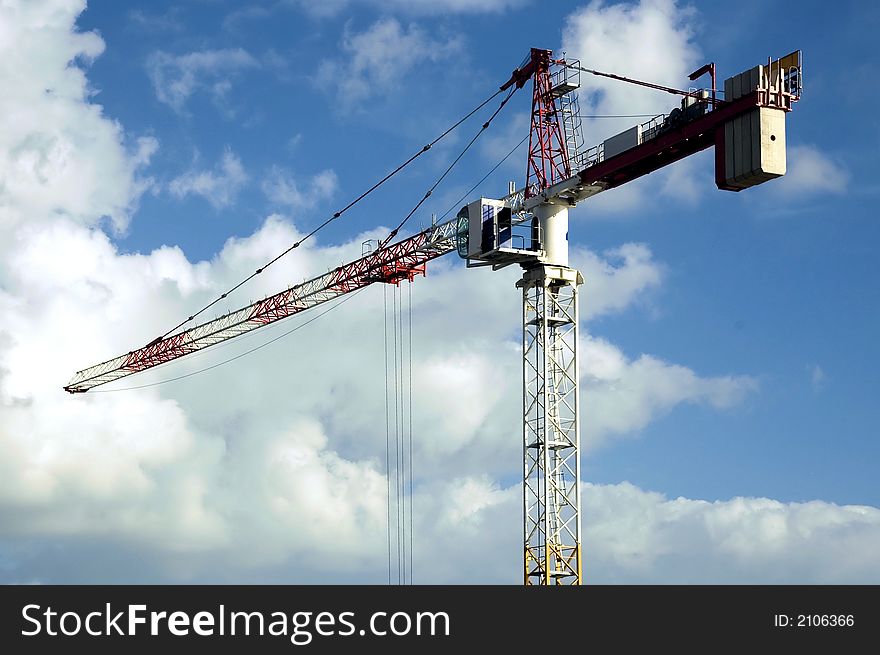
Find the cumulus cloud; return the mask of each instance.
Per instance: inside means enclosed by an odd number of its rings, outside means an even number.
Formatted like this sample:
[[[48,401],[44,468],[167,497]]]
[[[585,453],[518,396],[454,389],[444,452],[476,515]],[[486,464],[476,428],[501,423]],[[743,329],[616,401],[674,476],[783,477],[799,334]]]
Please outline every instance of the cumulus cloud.
[[[663,277],[664,267],[653,260],[651,250],[644,244],[628,243],[619,247],[608,250],[601,255],[580,247],[573,247],[571,255],[572,264],[584,275],[583,293],[588,300],[583,303],[582,315],[586,320],[608,313],[621,311],[643,296],[644,292],[659,287]]]
[[[73,18],[85,7],[85,2],[73,2],[58,6],[53,3],[4,3],[0,23],[0,76],[6,90],[0,101],[0,228],[11,228],[29,222],[47,221],[58,215],[68,216],[78,222],[94,225],[108,218],[116,230],[124,230],[143,190],[149,186],[149,181],[140,178],[140,170],[147,164],[158,143],[151,137],[132,138],[126,135],[118,124],[106,118],[101,107],[91,102],[93,93],[81,68],[67,65],[69,61],[90,62],[104,51],[104,43],[96,33],[71,29]],[[0,245],[2,252],[9,243]]]
[[[318,66],[317,82],[327,90],[337,93],[341,105],[349,109],[369,97],[395,89],[403,77],[413,69],[428,62],[436,62],[454,55],[460,46],[460,40],[454,37],[443,40],[434,39],[417,25],[403,26],[396,18],[382,18],[362,32],[354,32],[347,25],[341,46],[346,58],[327,59]]]
[[[338,188],[338,179],[334,171],[329,169],[310,177],[303,182],[298,181],[291,173],[277,166],[273,166],[269,173],[263,181],[262,186],[263,191],[269,200],[276,205],[296,210],[313,208],[320,202],[331,199]]]
[[[849,180],[849,173],[846,167],[812,145],[790,145],[787,149],[787,171],[785,176],[774,183],[774,188],[784,195],[801,197],[818,194],[840,194],[846,191]]]
[[[688,85],[687,75],[702,64],[700,49],[695,40],[695,10],[674,0],[643,0],[611,4],[596,0],[568,16],[563,30],[561,50],[570,58],[579,58],[585,67],[678,88]],[[679,102],[675,97],[663,92],[583,73],[578,97],[584,115],[667,114]],[[663,171],[601,194],[588,204],[598,214],[627,212],[643,207],[649,198],[662,194],[693,204],[700,192],[694,183],[694,162],[677,162]],[[583,126],[588,146],[649,119],[645,118],[597,119],[585,120]],[[712,176],[706,175],[704,181],[710,181]]]
[[[661,173],[659,178],[660,186],[659,195],[674,202],[675,206],[692,208],[697,207],[704,193],[716,190],[714,175],[714,150],[710,149],[695,154],[677,162]]]
[[[594,558],[587,565],[587,578],[601,583],[712,583],[731,584],[876,583],[880,577],[880,508],[817,501],[784,503],[772,499],[743,497],[711,502],[682,498],[673,499],[624,483],[617,485],[587,485],[584,491],[585,533],[585,549]]]
[[[631,361],[616,347],[604,340],[589,336],[581,345],[582,350],[581,393],[590,399],[590,419],[583,427],[588,448],[594,448],[609,436],[631,434],[681,403],[707,404],[718,409],[728,408],[740,402],[749,393],[757,389],[757,380],[748,376],[728,376],[703,378],[687,367],[666,362],[649,355],[642,355]]]
[[[189,263],[178,248],[162,248],[146,255],[121,255],[105,235],[65,221],[20,235],[20,247],[6,269],[0,330],[7,338],[0,347],[0,439],[5,483],[0,486],[7,538],[37,541],[69,535],[112,538],[123,553],[148,551],[152,574],[163,579],[210,578],[212,562],[237,580],[297,558],[318,572],[333,569],[340,580],[383,570],[384,471],[381,462],[384,441],[380,295],[392,291],[372,288],[280,349],[279,345],[190,381],[136,391],[69,397],[59,390],[69,374],[89,359],[100,360],[144,343],[190,308],[211,298],[301,235],[288,222],[273,216],[254,236],[230,240],[211,262]],[[485,325],[515,326],[519,297],[510,279],[437,262],[428,283],[414,289],[414,318],[420,327],[413,353],[415,462],[432,461],[430,470],[419,471],[416,504],[421,508],[439,503],[435,516],[479,533],[481,517],[499,511],[502,493],[492,479],[517,469],[519,450],[509,442],[517,427],[519,355],[515,344]],[[296,258],[279,262],[249,293],[262,295],[357,255],[362,238],[334,247],[304,245]],[[592,255],[597,298],[602,296],[602,278],[634,299],[652,278],[649,255],[634,245],[613,253],[611,261]],[[252,340],[142,375],[136,384],[146,384],[217,363],[254,345]],[[625,362],[606,371],[605,380],[627,379]],[[70,272],[57,253],[88,263]],[[454,481],[464,475],[489,482],[463,483],[466,495]],[[436,531],[426,519],[419,529],[426,540]],[[702,393],[698,379],[678,397]],[[290,326],[275,325],[261,341]],[[603,399],[597,396],[592,409],[600,415]],[[356,368],[334,366],[331,362],[353,362]],[[338,546],[314,548],[328,538]],[[16,563],[14,576],[30,570]]]
[[[582,488],[584,575],[586,584],[876,584],[880,577],[880,508],[815,501],[786,503],[766,498],[742,497],[713,501],[670,497],[625,483],[605,485],[584,484]],[[478,558],[486,581],[516,584],[521,580],[513,573],[522,568],[518,534],[522,497],[519,485],[502,488],[483,477],[454,480],[457,494],[437,493],[431,498],[418,498],[419,506],[453,515],[458,522],[443,523],[436,533],[436,519],[419,526],[433,543],[420,543],[426,554],[415,562],[422,582],[454,581],[468,583],[468,574],[454,563]],[[451,562],[431,555],[449,548],[460,555]],[[451,498],[457,499],[442,509],[437,506]],[[489,560],[479,557],[487,551],[496,555]]]
[[[254,234],[229,240],[211,260],[191,263],[178,247],[166,246],[147,253],[124,253],[98,225],[107,214],[124,223],[144,184],[135,175],[157,145],[148,140],[129,148],[121,128],[91,105],[81,65],[103,47],[96,35],[78,39],[74,21],[84,5],[61,3],[3,5],[3,26],[32,33],[20,42],[22,62],[37,61],[34,87],[67,89],[61,105],[52,94],[27,94],[29,79],[3,68],[7,113],[27,113],[16,99],[48,120],[26,124],[36,144],[82,125],[104,142],[68,137],[68,161],[102,174],[82,177],[78,188],[64,187],[66,167],[21,164],[6,141],[1,156],[15,163],[20,180],[0,194],[0,426],[0,579],[10,582],[253,581],[277,582],[382,581],[385,575],[384,395],[381,297],[395,289],[371,287],[294,337],[207,373],[161,386],[72,397],[60,391],[72,371],[145,343],[302,236],[298,229],[280,216],[270,216]],[[499,484],[519,472],[519,310],[514,271],[467,270],[450,258],[430,264],[429,279],[411,288],[417,335],[413,345],[416,580],[517,582],[520,487]],[[817,503],[798,505],[746,499],[716,503],[664,498],[627,485],[585,488],[588,575],[594,580],[687,580],[693,561],[705,562],[704,582],[726,575],[751,580],[773,570],[776,580],[817,577],[843,582],[877,572],[877,509]],[[746,377],[703,378],[692,370],[646,356],[631,359],[605,340],[586,338],[583,383],[597,418],[591,442],[632,431],[681,402],[699,402],[725,409],[751,388]],[[605,253],[577,252],[596,301],[595,315],[623,310],[659,284],[663,272],[644,245],[629,244]],[[363,240],[386,233],[381,229],[333,246],[313,239],[266,271],[220,312],[357,257]],[[218,363],[300,323],[294,319],[140,376],[133,385],[145,385]],[[180,182],[180,192],[212,196],[219,186],[194,174]],[[44,205],[34,205],[39,188],[58,195]],[[237,168],[221,161],[214,178]],[[489,550],[498,555],[489,562],[476,556]]]
[[[258,443],[255,456],[244,448],[235,455],[267,462],[265,488],[278,496],[249,519],[250,534],[238,530],[236,542],[203,543],[172,540],[158,544],[104,537],[99,541],[79,538],[63,550],[38,540],[6,536],[0,577],[5,581],[117,581],[121,580],[213,582],[217,581],[382,582],[386,575],[383,478],[369,469],[349,469],[337,458],[315,449],[307,433],[298,432],[295,440],[280,440],[270,452]],[[713,501],[666,496],[625,483],[606,485],[584,484],[582,489],[584,573],[586,584],[876,584],[880,579],[880,508],[815,501],[786,503],[766,498],[739,497]],[[518,485],[502,487],[484,475],[436,480],[417,491],[413,527],[416,583],[473,583],[475,571],[462,562],[479,562],[478,577],[484,583],[520,584],[521,554],[519,544],[521,490]],[[290,488],[305,485],[310,493],[326,492],[340,520],[328,521],[326,515],[314,517],[315,505],[289,505],[304,496]],[[277,534],[262,540],[271,521],[279,522]],[[232,493],[223,499],[235,508],[239,502]],[[327,548],[318,553],[310,545],[318,540]]]
[[[695,42],[694,10],[683,6],[674,0],[648,0],[610,4],[595,0],[567,17],[563,31],[562,48],[568,56],[581,59],[587,67],[678,88],[687,80],[687,75],[701,64],[699,48]],[[637,114],[666,110],[676,99],[663,92],[584,73],[581,79],[580,97],[586,114]],[[589,133],[601,139],[631,126],[634,121],[622,119],[618,122],[608,120],[588,122]]]
[[[226,148],[220,160],[213,170],[190,170],[173,179],[168,186],[169,192],[177,198],[182,198],[188,195],[197,195],[203,197],[213,206],[218,209],[229,206],[234,203],[238,193],[247,182],[248,177],[240,160],[230,148]]]
[[[196,51],[181,55],[173,55],[163,51],[153,52],[146,61],[146,68],[158,100],[180,113],[185,113],[186,103],[196,91],[206,91],[217,106],[225,109],[225,99],[236,77],[244,71],[260,67],[260,62],[243,48]]]
[[[0,366],[0,458],[3,467],[0,500],[6,537],[105,535],[168,552],[244,550],[253,554],[243,560],[244,566],[283,559],[290,548],[303,548],[330,535],[347,554],[378,532],[384,502],[382,476],[372,461],[352,461],[336,455],[316,419],[295,412],[269,430],[245,426],[254,416],[246,403],[233,402],[227,429],[212,423],[209,406],[152,393],[95,394],[94,398],[71,398],[60,392],[57,383],[82,362],[81,347],[98,356],[147,339],[144,326],[165,324],[183,304],[208,295],[256,261],[263,261],[291,231],[274,219],[253,240],[232,240],[213,264],[191,265],[177,248],[162,248],[148,255],[120,255],[104,234],[64,221],[22,235],[20,247],[3,271]],[[286,530],[294,539],[263,543],[238,527],[241,517],[251,513],[255,502],[263,508],[257,532]],[[280,285],[279,275],[293,276],[301,262],[280,267],[265,285]],[[84,265],[66,273],[59,252],[82,259]],[[63,316],[80,315],[66,330]],[[197,398],[213,385],[195,390]],[[101,307],[91,319],[84,313]]]

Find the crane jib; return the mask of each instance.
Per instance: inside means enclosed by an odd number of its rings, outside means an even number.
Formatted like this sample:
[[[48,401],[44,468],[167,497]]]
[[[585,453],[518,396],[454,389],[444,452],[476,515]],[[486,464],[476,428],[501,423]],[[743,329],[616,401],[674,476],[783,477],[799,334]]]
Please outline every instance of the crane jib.
[[[211,321],[148,344],[127,354],[78,372],[64,389],[71,393],[80,393],[123,377],[147,370],[292,316],[345,294],[365,287],[376,282],[395,283],[405,278],[412,280],[415,275],[425,273],[425,263],[454,250],[454,220],[434,226],[312,279]]]

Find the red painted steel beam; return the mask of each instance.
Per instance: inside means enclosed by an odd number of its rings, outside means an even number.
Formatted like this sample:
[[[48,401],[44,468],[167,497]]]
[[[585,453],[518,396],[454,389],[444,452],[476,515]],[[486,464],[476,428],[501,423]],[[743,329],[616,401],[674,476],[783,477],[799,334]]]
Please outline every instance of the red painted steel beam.
[[[532,76],[539,68],[541,59],[540,53],[547,53],[547,58],[549,62],[551,51],[532,48],[529,61],[521,68],[514,69],[510,79],[506,83],[499,88],[502,91],[506,90],[515,84],[518,89],[522,88]]]
[[[578,174],[584,184],[604,183],[608,189],[619,186],[711,146],[716,143],[716,133],[723,130],[723,125],[728,121],[750,110],[765,105],[758,91],[731,102],[727,102],[702,116],[644,143],[582,170]]]

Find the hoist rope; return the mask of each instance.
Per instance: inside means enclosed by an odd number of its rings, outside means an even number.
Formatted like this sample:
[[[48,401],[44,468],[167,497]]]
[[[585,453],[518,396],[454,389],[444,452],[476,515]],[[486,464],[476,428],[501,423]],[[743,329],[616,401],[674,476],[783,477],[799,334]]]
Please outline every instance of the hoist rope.
[[[388,380],[388,332],[387,285],[383,285],[383,325],[384,347],[385,393],[386,442],[385,447],[386,469],[387,516],[386,520],[387,534],[388,574],[388,584],[391,585],[392,579],[391,544],[391,486],[390,463],[390,423],[388,389],[389,385]]]
[[[394,357],[393,361],[394,375],[394,424],[395,466],[395,506],[397,553],[398,585],[401,583],[402,577],[401,559],[402,555],[401,532],[401,495],[400,491],[401,479],[400,456],[400,423],[399,419],[400,403],[398,366],[399,360],[398,341],[398,287],[393,288],[392,303],[393,307],[392,312]]]
[[[409,532],[410,584],[413,584],[413,502],[414,498],[413,473],[413,448],[412,444],[413,432],[413,420],[412,413],[413,409],[412,400],[412,391],[413,387],[412,376],[412,282],[408,286],[408,328],[409,332],[408,345],[408,364],[409,368],[408,383],[408,390],[409,424],[408,428],[409,454],[409,491],[410,505]]]
[[[413,563],[414,521],[413,502],[414,496],[412,435],[413,431],[412,400],[412,288],[410,284],[407,296],[395,284],[389,304],[387,288],[383,293],[384,356],[386,423],[386,524],[388,556],[388,583],[402,585],[413,584]]]

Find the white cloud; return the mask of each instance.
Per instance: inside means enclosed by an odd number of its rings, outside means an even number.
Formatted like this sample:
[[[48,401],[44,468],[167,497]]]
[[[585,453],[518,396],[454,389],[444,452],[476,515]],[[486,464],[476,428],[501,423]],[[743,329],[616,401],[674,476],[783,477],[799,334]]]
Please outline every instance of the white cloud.
[[[169,192],[177,198],[182,198],[188,195],[198,195],[204,198],[217,209],[229,206],[234,203],[237,195],[247,181],[248,177],[239,158],[227,147],[220,160],[213,170],[190,170],[173,179],[168,186]]]
[[[80,7],[58,2],[48,24],[29,3],[18,13],[4,4],[3,26],[49,25],[47,42],[38,28],[20,43],[22,61],[39,61],[30,77],[3,68],[7,115],[42,111],[44,120],[27,125],[35,143],[80,124],[105,141],[97,150],[89,140],[70,138],[66,155],[81,168],[104,172],[82,180],[85,189],[64,186],[66,168],[19,165],[19,183],[3,190],[0,256],[0,576],[5,581],[380,581],[384,579],[385,503],[381,298],[391,288],[371,288],[296,336],[203,376],[137,391],[69,396],[59,389],[73,370],[144,343],[302,236],[291,224],[274,215],[249,237],[230,239],[212,261],[190,262],[176,246],[125,255],[96,224],[113,209],[123,222],[144,185],[134,173],[157,146],[148,139],[126,150],[121,128],[90,105],[81,69],[67,64],[81,52],[100,53],[93,36],[79,42],[71,31]],[[517,349],[520,308],[514,271],[468,270],[449,260],[431,263],[429,277],[412,288],[417,335],[414,345],[417,581],[518,581],[519,486],[504,487],[496,481],[519,471],[519,354]],[[626,485],[585,489],[588,577],[615,580],[757,578],[769,570],[775,581],[822,576],[830,581],[864,580],[877,573],[877,509],[817,504],[785,505],[769,501],[739,500],[716,504],[663,498]],[[747,378],[704,378],[686,368],[645,356],[630,360],[609,343],[586,338],[584,391],[592,394],[590,440],[631,431],[683,401],[727,408],[751,388]],[[621,311],[658,285],[663,273],[645,246],[630,244],[601,255],[578,250],[598,314]],[[362,239],[384,233],[380,229],[334,247],[313,239],[258,277],[246,293],[259,296],[358,256]],[[216,363],[290,327],[295,320],[264,329],[265,336],[206,352],[130,381],[139,385]],[[222,200],[221,177],[240,178],[231,150],[215,172],[181,180],[179,191]],[[69,85],[66,103],[25,91],[45,85],[45,77]],[[37,205],[35,188],[56,194],[51,203]],[[9,142],[3,142],[2,156],[11,161]],[[60,55],[51,43],[68,44]],[[491,562],[475,555],[495,552]],[[241,293],[230,304],[250,299]]]
[[[629,243],[607,251],[601,256],[588,250],[577,247],[573,248],[571,255],[572,263],[584,276],[583,296],[586,300],[582,304],[581,314],[586,320],[604,314],[622,311],[643,295],[645,291],[659,286],[663,276],[663,267],[653,260],[651,250],[644,244]]]
[[[375,311],[381,289],[372,289],[296,338],[189,382],[140,391],[69,397],[58,389],[72,371],[93,359],[100,360],[147,341],[190,309],[215,296],[301,235],[277,216],[250,238],[230,240],[213,261],[190,264],[178,248],[163,248],[147,255],[121,255],[102,233],[64,221],[19,233],[19,247],[6,268],[0,325],[0,418],[1,502],[11,513],[4,523],[7,538],[112,537],[122,547],[148,549],[155,577],[209,576],[220,566],[236,579],[296,557],[316,572],[333,570],[340,580],[382,569],[384,484],[381,462],[384,441],[381,369],[381,315]],[[516,469],[520,449],[509,446],[518,406],[519,355],[514,345],[486,325],[516,325],[518,294],[507,275],[473,271],[437,261],[428,283],[416,284],[414,314],[419,329],[414,353],[416,464],[431,460],[431,469],[419,471],[419,504],[437,503],[437,519],[460,517],[461,529],[478,532],[482,515],[499,511],[501,494],[491,477]],[[597,299],[616,294],[635,299],[657,279],[644,246],[626,246],[605,259],[583,252]],[[362,237],[338,247],[303,246],[293,259],[279,261],[250,291],[252,298],[357,255]],[[254,345],[252,341],[146,374],[132,383],[141,384],[210,365]],[[488,484],[463,494],[450,480],[471,473]],[[439,528],[425,518],[419,530],[426,540]],[[615,311],[625,305],[611,300],[601,302],[599,312]],[[69,271],[60,252],[85,264]],[[603,416],[602,398],[597,395],[590,411]],[[698,380],[678,397],[701,393]],[[605,376],[628,379],[624,367]],[[290,327],[281,324],[259,342]],[[336,546],[315,548],[329,538]],[[446,495],[428,499],[438,488]]]
[[[178,113],[184,113],[187,102],[196,91],[207,91],[217,106],[226,111],[226,97],[231,89],[233,80],[243,71],[260,67],[260,62],[242,48],[230,49],[196,51],[181,55],[174,55],[161,51],[154,52],[147,60],[146,67],[158,100],[168,105]]]
[[[766,498],[741,498],[711,502],[682,498],[670,499],[625,483],[617,485],[587,485],[584,491],[585,549],[593,558],[586,566],[588,579],[603,583],[714,583],[731,584],[876,583],[880,577],[880,508],[850,505],[843,506],[825,502],[784,503]]]
[[[338,178],[333,170],[324,170],[309,178],[303,183],[299,182],[291,173],[274,165],[262,183],[263,192],[272,203],[295,210],[312,208],[320,202],[331,199],[338,188]]]
[[[317,83],[326,90],[337,93],[340,104],[349,109],[368,98],[397,88],[400,81],[411,70],[428,62],[436,62],[454,55],[460,46],[460,39],[435,40],[417,25],[402,26],[395,18],[384,18],[377,21],[363,32],[353,32],[347,25],[341,46],[347,58],[323,60],[318,68]]]
[[[675,0],[649,0],[612,4],[596,0],[569,16],[564,27],[562,48],[568,57],[578,58],[589,68],[678,88],[687,83],[687,75],[701,64],[699,47],[695,44],[694,9],[680,6]],[[662,113],[678,103],[677,98],[667,93],[584,73],[581,79],[580,97],[585,114],[615,114]],[[633,119],[588,121],[589,134],[600,140],[632,125]]]
[[[687,367],[666,362],[649,355],[642,355],[631,361],[616,347],[606,341],[588,336],[581,344],[581,393],[589,400],[590,412],[588,421],[584,421],[583,428],[587,449],[595,448],[610,436],[632,434],[679,404],[688,403],[706,404],[719,409],[729,408],[739,403],[749,393],[757,390],[757,380],[748,376],[701,377]]]
[[[478,478],[462,478],[453,480],[450,486],[452,491],[446,495],[448,499],[444,504],[442,513],[437,516],[438,527],[445,527],[454,531],[461,531],[464,525],[465,529],[472,528],[479,530],[483,521],[483,515],[486,509],[496,506],[504,502],[507,494],[493,481],[486,476],[482,476]]]
[[[48,220],[57,215],[68,216],[79,222],[94,225],[108,218],[115,229],[124,230],[141,194],[149,182],[139,179],[139,169],[147,164],[157,145],[155,140],[145,136],[141,140],[127,138],[118,124],[105,117],[100,106],[90,102],[93,93],[81,68],[67,65],[70,60],[87,64],[103,52],[104,43],[96,33],[71,30],[72,20],[85,6],[85,2],[51,3],[13,2],[0,6],[0,78],[6,91],[0,101],[0,228]],[[135,150],[139,156],[129,157],[129,150]],[[1,253],[9,244],[0,244]]]
[[[849,180],[848,170],[839,162],[822,153],[815,145],[790,145],[787,149],[787,171],[785,176],[774,182],[774,189],[787,196],[805,197],[820,194],[840,194],[846,191]]]
[[[703,63],[700,51],[694,39],[697,31],[694,25],[696,13],[692,7],[680,5],[676,0],[644,0],[611,4],[596,0],[568,16],[563,32],[561,49],[567,57],[580,59],[584,67],[678,88],[688,87],[687,75]],[[693,205],[706,182],[711,185],[712,177],[694,175],[696,162],[687,161],[674,164],[662,171],[603,193],[588,202],[593,215],[625,213],[643,207],[651,198],[661,194]],[[666,114],[679,103],[678,96],[582,72],[579,96],[582,113],[586,115]],[[649,118],[585,119],[583,127],[588,147]],[[704,166],[705,158],[692,156]]]
[[[659,194],[673,201],[670,205],[679,207],[683,210],[697,207],[703,195],[707,192],[713,192],[717,190],[714,177],[714,150],[710,149],[694,154],[670,166],[660,174],[659,179],[661,185]]]
[[[739,497],[714,501],[667,497],[626,482],[612,485],[584,484],[582,488],[584,575],[586,584],[876,584],[880,579],[880,508],[815,501],[786,503],[766,498]],[[437,487],[431,497],[417,498],[416,504],[433,518],[416,527],[425,531],[416,568],[421,574],[418,582],[472,582],[472,575],[459,563],[480,560],[481,581],[518,584],[522,558],[519,548],[522,494],[518,485],[502,488],[483,477],[452,480],[453,493]],[[458,557],[447,559],[436,555],[451,549]],[[493,558],[479,557],[484,552],[494,553]],[[451,514],[458,522],[441,520]]]

